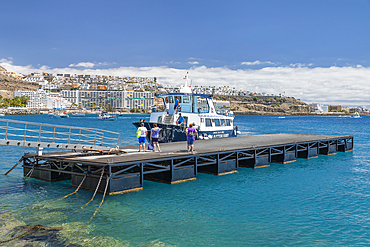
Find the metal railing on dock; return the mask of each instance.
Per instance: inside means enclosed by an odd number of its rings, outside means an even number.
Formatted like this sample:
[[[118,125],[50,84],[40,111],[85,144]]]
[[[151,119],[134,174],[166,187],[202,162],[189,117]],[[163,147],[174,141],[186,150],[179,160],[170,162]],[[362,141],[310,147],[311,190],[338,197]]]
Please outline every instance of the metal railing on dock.
[[[47,148],[68,149],[81,149],[84,147],[106,150],[119,145],[119,133],[105,130],[57,125],[11,120],[0,119],[0,145]]]

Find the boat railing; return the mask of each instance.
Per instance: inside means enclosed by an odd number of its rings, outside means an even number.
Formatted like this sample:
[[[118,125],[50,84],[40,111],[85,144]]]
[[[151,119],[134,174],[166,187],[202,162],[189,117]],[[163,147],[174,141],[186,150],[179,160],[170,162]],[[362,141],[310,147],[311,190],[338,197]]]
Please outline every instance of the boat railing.
[[[74,149],[82,149],[85,147],[102,150],[106,150],[119,145],[119,133],[110,131],[91,128],[86,128],[38,123],[4,119],[0,119],[0,145],[43,148]]]

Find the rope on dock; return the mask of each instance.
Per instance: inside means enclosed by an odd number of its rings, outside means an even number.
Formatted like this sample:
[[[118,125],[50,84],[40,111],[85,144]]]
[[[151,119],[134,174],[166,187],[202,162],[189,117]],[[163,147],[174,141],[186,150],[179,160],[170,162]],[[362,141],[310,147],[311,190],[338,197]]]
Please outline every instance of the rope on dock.
[[[11,169],[4,174],[5,175],[6,175],[12,171],[15,167],[23,161],[23,156]]]
[[[7,240],[0,241],[0,245],[1,244],[13,241],[14,240],[19,239],[30,234],[39,230],[60,230],[63,228],[59,227],[45,227],[41,225],[37,225],[29,226],[31,225],[26,225],[27,228],[30,228],[27,231],[17,236]]]
[[[107,178],[106,182],[106,186],[104,192],[102,200],[99,206],[96,210],[93,215],[87,223],[87,224],[91,222],[91,221],[98,211],[102,205],[103,204],[106,193],[108,186],[108,185],[110,181],[110,177],[108,178]]]
[[[64,199],[70,196],[71,195],[72,195],[78,192],[78,191],[82,185],[85,180],[87,176],[87,173],[86,173],[82,180],[82,181],[79,185],[75,191],[61,198],[57,199],[57,201],[60,200]]]

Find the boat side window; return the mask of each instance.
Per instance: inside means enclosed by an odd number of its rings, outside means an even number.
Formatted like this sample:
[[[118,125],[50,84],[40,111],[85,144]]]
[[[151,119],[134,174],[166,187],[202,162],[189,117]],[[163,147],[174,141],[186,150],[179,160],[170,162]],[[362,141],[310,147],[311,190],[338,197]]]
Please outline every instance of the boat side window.
[[[190,103],[190,96],[183,96],[183,103]]]
[[[212,127],[212,123],[211,119],[208,118],[204,119],[206,120],[206,127]]]
[[[174,103],[174,99],[173,96],[169,96],[169,103]]]
[[[220,119],[220,124],[221,126],[225,126],[225,120],[224,119]]]
[[[198,113],[207,113],[209,112],[209,108],[208,103],[206,98],[201,97],[197,97],[197,101]]]
[[[200,119],[201,123],[204,123],[204,118],[202,118]]]
[[[161,123],[162,121],[162,116],[159,116],[157,122],[157,123]]]
[[[181,96],[177,96],[177,98],[180,104],[181,102],[182,104],[181,97]]]
[[[214,119],[215,126],[219,127],[220,125],[220,119]]]
[[[230,119],[226,119],[225,122],[226,126],[231,126],[231,122]]]

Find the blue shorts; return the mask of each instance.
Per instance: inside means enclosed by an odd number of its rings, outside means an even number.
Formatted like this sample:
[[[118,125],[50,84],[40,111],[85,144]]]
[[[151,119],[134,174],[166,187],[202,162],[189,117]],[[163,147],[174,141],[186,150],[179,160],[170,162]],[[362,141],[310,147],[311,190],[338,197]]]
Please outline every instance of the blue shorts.
[[[138,140],[139,138],[139,143],[145,143],[145,141],[146,137],[139,137]]]
[[[187,144],[190,145],[194,145],[194,137],[187,137]]]

